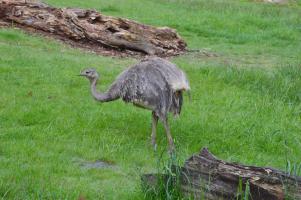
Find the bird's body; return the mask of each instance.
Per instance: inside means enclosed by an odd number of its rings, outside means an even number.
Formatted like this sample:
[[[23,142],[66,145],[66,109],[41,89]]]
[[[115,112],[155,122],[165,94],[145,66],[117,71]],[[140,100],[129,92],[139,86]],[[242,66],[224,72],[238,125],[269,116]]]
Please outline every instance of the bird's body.
[[[180,100],[183,96],[178,92],[190,89],[185,74],[173,64],[163,59],[156,57],[144,60],[121,73],[110,87],[109,92],[118,91],[118,95],[123,101],[132,103],[140,107],[155,111],[159,115],[165,115],[169,111],[179,115],[181,108]]]
[[[87,71],[89,74],[92,69],[85,70],[80,74],[88,77],[91,83],[91,92],[95,99],[99,101],[104,102],[115,100],[119,98],[128,103],[132,103],[136,106],[144,108],[152,111],[152,142],[155,147],[156,128],[158,119],[162,121],[165,127],[170,146],[170,151],[174,148],[167,120],[168,111],[176,115],[180,114],[183,100],[182,95],[183,91],[190,90],[189,84],[187,79],[185,73],[172,63],[164,59],[156,57],[151,57],[140,62],[121,73],[105,93],[100,93],[96,91],[96,87],[98,76],[97,72],[95,70],[96,75],[91,77],[87,76]]]

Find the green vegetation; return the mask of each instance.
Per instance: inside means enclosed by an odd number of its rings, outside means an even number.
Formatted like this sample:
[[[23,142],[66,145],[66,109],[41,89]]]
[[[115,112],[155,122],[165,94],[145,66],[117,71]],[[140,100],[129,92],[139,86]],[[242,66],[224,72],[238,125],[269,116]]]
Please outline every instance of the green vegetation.
[[[156,26],[170,26],[177,29],[187,41],[190,49],[205,49],[218,55],[209,57],[201,53],[191,53],[171,59],[187,72],[192,88],[192,102],[186,99],[181,117],[175,120],[170,117],[172,133],[175,139],[180,163],[203,146],[207,146],[210,150],[221,158],[253,165],[278,167],[285,170],[287,163],[300,163],[301,150],[301,9],[299,2],[281,6],[243,0],[239,1],[217,0],[208,1],[202,0],[159,0],[149,1],[145,0],[109,1],[91,0],[87,1],[73,0],[63,2],[56,0],[46,1],[54,6],[68,6],[99,9],[105,14],[125,17]],[[76,76],[83,67],[90,66],[96,67],[101,74],[100,90],[105,90],[120,72],[137,61],[129,58],[125,59],[105,57],[73,49],[56,41],[35,36],[30,36],[17,29],[0,29],[0,199],[76,199],[80,197],[87,199],[140,199],[144,197],[140,185],[140,173],[156,172],[158,157],[150,147],[150,112],[125,104],[121,101],[104,104],[100,104],[94,101],[90,94],[87,80]],[[77,160],[93,161],[100,160],[110,161],[118,166],[113,169],[82,169]],[[158,130],[159,154],[166,151],[167,142],[161,125]]]

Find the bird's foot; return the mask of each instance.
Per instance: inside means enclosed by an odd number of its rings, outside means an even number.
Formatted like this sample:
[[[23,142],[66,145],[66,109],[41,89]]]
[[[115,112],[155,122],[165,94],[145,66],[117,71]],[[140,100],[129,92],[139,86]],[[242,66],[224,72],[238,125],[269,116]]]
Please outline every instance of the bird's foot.
[[[175,150],[175,147],[174,142],[172,138],[169,138],[168,141],[168,151],[170,155],[174,154]]]
[[[157,144],[153,144],[153,148],[156,153],[157,150]]]
[[[172,146],[169,146],[168,153],[172,158],[175,154],[175,149],[174,145],[170,145]]]
[[[154,151],[157,151],[157,145],[155,140],[153,139],[152,138],[151,144],[153,147]]]

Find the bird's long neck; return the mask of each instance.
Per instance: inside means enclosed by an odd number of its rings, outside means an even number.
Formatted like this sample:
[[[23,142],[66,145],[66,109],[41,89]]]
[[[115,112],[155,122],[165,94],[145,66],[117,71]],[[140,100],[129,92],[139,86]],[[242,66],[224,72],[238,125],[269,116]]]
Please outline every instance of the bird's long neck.
[[[113,98],[112,95],[109,94],[109,92],[102,93],[97,91],[96,84],[97,86],[98,79],[94,79],[90,81],[91,85],[91,92],[95,100],[102,102],[106,102],[111,101],[116,99],[117,98]]]

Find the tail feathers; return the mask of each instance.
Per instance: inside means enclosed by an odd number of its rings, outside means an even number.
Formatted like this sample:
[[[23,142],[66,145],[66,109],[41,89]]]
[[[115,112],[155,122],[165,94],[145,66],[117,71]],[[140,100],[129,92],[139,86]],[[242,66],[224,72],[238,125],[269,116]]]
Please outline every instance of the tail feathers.
[[[182,85],[182,87],[176,87],[172,89],[176,92],[174,93],[179,92],[183,93],[184,91],[187,92],[188,98],[189,96],[189,101],[192,101],[191,92],[191,90],[189,84],[185,84],[187,85]]]
[[[188,82],[184,81],[186,82],[183,81],[182,82],[178,83],[180,82],[175,82],[171,84],[171,88],[175,91],[181,91],[185,90],[183,91],[188,91],[190,90],[190,86],[189,86]]]
[[[173,93],[172,100],[172,105],[171,110],[173,113],[175,117],[179,116],[181,112],[181,108],[183,103],[183,100],[182,91],[177,91]]]
[[[189,81],[187,79],[185,74],[181,70],[180,75],[177,76],[177,78],[173,79],[169,82],[171,87],[174,91],[184,91],[182,90],[186,91],[190,90],[190,88]]]

